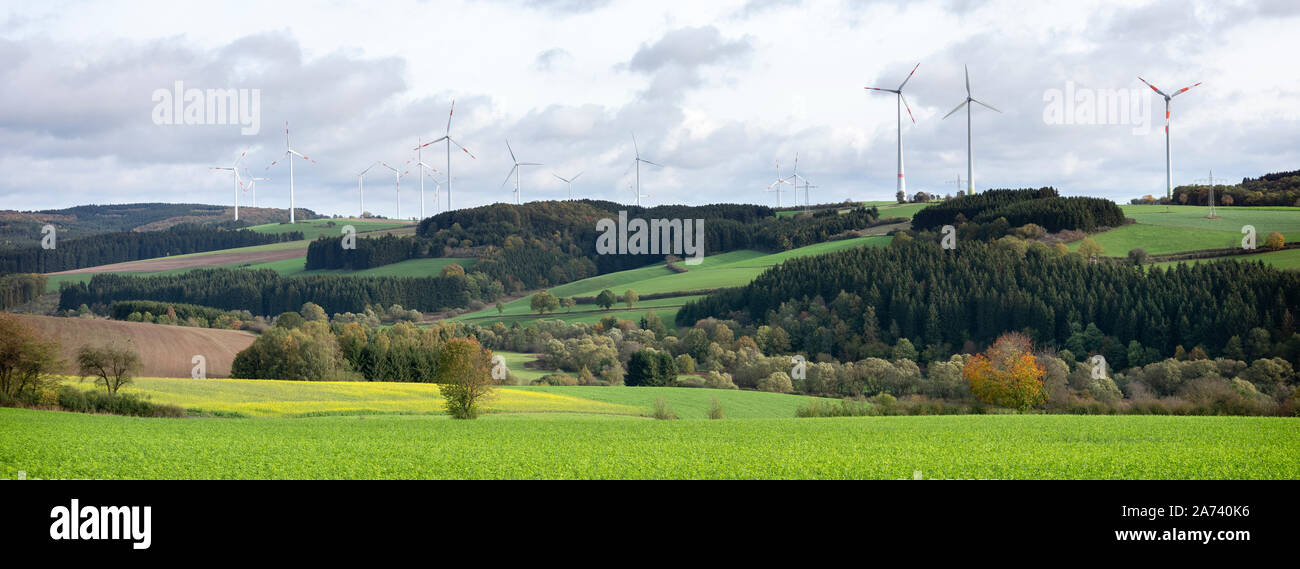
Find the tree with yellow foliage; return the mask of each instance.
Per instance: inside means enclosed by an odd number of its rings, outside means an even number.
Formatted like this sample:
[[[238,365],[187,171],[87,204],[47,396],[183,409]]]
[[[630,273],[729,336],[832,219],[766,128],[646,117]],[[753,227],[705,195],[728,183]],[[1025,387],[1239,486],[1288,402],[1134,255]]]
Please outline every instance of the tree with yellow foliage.
[[[1044,403],[1048,399],[1043,380],[1045,370],[1032,354],[1032,341],[1025,335],[1011,331],[1000,336],[990,348],[983,353],[968,358],[963,370],[963,378],[969,382],[972,393],[981,400],[991,404],[1023,411]]]

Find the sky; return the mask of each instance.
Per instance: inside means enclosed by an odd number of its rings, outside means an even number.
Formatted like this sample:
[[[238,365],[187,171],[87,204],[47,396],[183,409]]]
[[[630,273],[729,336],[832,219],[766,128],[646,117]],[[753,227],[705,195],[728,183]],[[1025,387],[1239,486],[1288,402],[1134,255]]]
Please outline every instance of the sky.
[[[813,203],[892,199],[897,189],[898,105],[896,95],[864,87],[897,88],[919,62],[906,88],[901,132],[908,192],[954,193],[967,170],[967,109],[943,118],[966,99],[965,68],[973,97],[1000,112],[976,105],[970,115],[976,189],[1054,186],[1064,194],[1127,199],[1165,192],[1164,100],[1138,81],[1139,75],[1166,92],[1201,83],[1171,102],[1174,185],[1215,177],[1232,180],[1300,167],[1300,76],[1287,60],[1300,50],[1300,2],[1280,1],[1033,2],[792,0],[677,1],[553,0],[322,2],[2,2],[0,10],[0,209],[39,210],[86,204],[145,202],[231,203],[235,196],[228,167],[244,152],[245,177],[267,177],[256,186],[260,206],[288,207],[285,122],[298,152],[293,177],[296,205],[325,214],[358,214],[358,173],[380,160],[408,173],[398,181],[381,165],[365,175],[365,210],[410,218],[420,212],[416,143],[442,137],[455,100],[451,136],[475,157],[452,147],[452,207],[459,208],[514,200],[509,143],[524,166],[520,178],[522,200],[565,199],[569,186],[555,177],[583,173],[573,184],[573,197],[634,202],[634,136],[642,157],[661,165],[640,168],[642,204],[743,202],[777,205],[778,193],[765,191],[778,176],[789,176],[796,154]],[[159,94],[173,92],[178,81],[187,89],[256,92],[259,106],[241,109],[256,122],[192,104],[191,123]],[[448,208],[446,187],[434,200],[434,176],[445,186],[446,146],[425,148],[425,216]],[[1129,112],[1087,102],[1122,94]],[[782,185],[784,206],[797,199]]]

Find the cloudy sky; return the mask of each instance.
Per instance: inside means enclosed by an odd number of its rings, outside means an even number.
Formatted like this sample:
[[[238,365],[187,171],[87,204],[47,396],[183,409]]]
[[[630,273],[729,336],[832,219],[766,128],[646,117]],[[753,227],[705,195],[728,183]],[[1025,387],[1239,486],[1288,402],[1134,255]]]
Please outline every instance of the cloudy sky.
[[[294,147],[318,162],[295,163],[296,204],[327,214],[357,213],[357,173],[377,160],[405,166],[417,141],[443,136],[450,102],[457,101],[452,136],[476,155],[452,154],[455,208],[510,200],[508,137],[520,160],[546,164],[525,168],[521,180],[524,200],[564,198],[568,188],[552,176],[584,172],[573,187],[575,196],[632,202],[633,132],[644,157],[666,166],[641,171],[644,203],[777,202],[764,188],[799,155],[799,171],[814,182],[813,202],[893,198],[896,176],[896,100],[892,94],[865,91],[866,86],[894,88],[920,63],[905,91],[916,124],[904,113],[903,142],[909,191],[952,192],[966,169],[965,112],[942,118],[965,99],[963,65],[969,66],[974,97],[998,109],[974,108],[976,189],[1053,185],[1065,193],[1122,199],[1164,192],[1163,102],[1138,82],[1138,74],[1167,92],[1205,82],[1173,101],[1174,183],[1214,176],[1232,178],[1300,168],[1300,77],[1288,59],[1300,50],[1300,2],[1280,1],[1042,2],[775,0],[621,2],[612,0],[501,0],[473,2],[5,2],[0,21],[0,209],[34,210],[83,204],[156,201],[231,203],[231,177],[207,168],[230,163],[247,148],[250,173],[272,179],[258,185],[259,205],[286,207],[289,175],[284,162],[265,169],[285,152],[284,123],[289,121]],[[258,89],[260,132],[242,135],[240,124],[159,124],[155,90],[173,90],[178,80],[188,89]],[[395,214],[393,175],[378,167],[366,176],[367,211]],[[1131,93],[1136,113],[1090,115],[1063,101],[1067,92],[1080,99]],[[418,212],[418,179],[414,171],[402,180],[402,215]],[[445,151],[440,145],[423,156],[444,177]],[[426,214],[434,213],[432,181],[426,184]]]

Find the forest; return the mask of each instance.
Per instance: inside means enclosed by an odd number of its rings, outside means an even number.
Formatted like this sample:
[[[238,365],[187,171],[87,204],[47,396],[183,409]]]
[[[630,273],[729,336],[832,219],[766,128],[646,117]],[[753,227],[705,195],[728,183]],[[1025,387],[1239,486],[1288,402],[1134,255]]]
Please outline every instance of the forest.
[[[1300,275],[1254,262],[1227,261],[1163,269],[1088,262],[1078,255],[1036,243],[1026,248],[970,242],[948,252],[930,242],[900,241],[886,248],[861,248],[819,256],[793,259],[760,275],[748,285],[715,293],[686,305],[677,314],[677,325],[690,325],[703,317],[733,318],[744,323],[778,324],[790,334],[791,350],[851,360],[876,354],[903,337],[935,359],[960,351],[968,353],[1006,331],[1021,331],[1040,344],[1061,348],[1086,324],[1095,324],[1112,346],[1106,357],[1125,361],[1131,341],[1162,356],[1196,348],[1211,356],[1253,352],[1275,354],[1296,333],[1295,307],[1300,306]]]
[[[1300,206],[1300,171],[1288,171],[1268,174],[1255,178],[1244,178],[1239,185],[1214,185],[1215,204],[1223,206]],[[1208,205],[1210,186],[1206,185],[1177,186],[1173,192],[1172,203],[1187,205]]]
[[[301,231],[274,234],[243,230],[230,230],[209,224],[184,223],[159,231],[124,231],[79,238],[57,239],[53,249],[45,249],[38,245],[11,249],[0,249],[0,273],[47,273],[152,258],[242,247],[303,239]]]
[[[919,231],[934,230],[949,224],[958,225],[969,221],[978,224],[992,224],[1000,218],[1006,218],[1006,224],[1014,227],[1035,224],[1050,232],[1069,230],[1093,231],[1102,227],[1118,227],[1124,223],[1124,214],[1118,206],[1109,200],[1084,197],[1060,197],[1054,188],[1046,187],[1038,189],[1011,189],[991,190],[978,194],[960,196],[918,211],[913,218],[913,228]],[[1001,235],[991,235],[995,239]]]
[[[111,305],[114,301],[146,299],[159,302],[192,304],[227,310],[247,310],[256,315],[270,316],[297,309],[310,300],[331,313],[364,312],[367,306],[399,304],[409,308],[428,312],[467,306],[472,301],[493,302],[503,294],[501,285],[480,273],[419,277],[362,277],[329,275],[283,276],[269,269],[256,270],[201,269],[184,274],[142,277],[109,273],[95,275],[86,283],[65,283],[61,290],[59,310],[75,309],[80,306]]]
[[[485,274],[501,284],[510,293],[552,286],[606,273],[640,267],[660,260],[639,255],[601,255],[596,252],[596,220],[618,217],[618,210],[627,210],[629,218],[654,219],[704,219],[704,243],[706,255],[749,248],[773,252],[824,242],[878,222],[878,209],[859,207],[842,214],[830,210],[778,219],[767,206],[724,204],[701,206],[674,205],[642,208],[599,201],[534,201],[523,205],[499,204],[438,214],[421,222],[416,237],[357,238],[355,249],[344,250],[339,237],[318,239],[309,245],[306,269],[367,269],[415,258],[448,256],[473,252],[479,259],[471,271]]]

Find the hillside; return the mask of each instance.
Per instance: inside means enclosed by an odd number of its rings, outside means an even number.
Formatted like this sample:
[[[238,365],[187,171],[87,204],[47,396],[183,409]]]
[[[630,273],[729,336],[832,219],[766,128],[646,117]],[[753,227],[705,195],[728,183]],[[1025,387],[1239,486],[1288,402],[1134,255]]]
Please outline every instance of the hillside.
[[[60,356],[65,363],[65,371],[70,374],[75,373],[76,351],[81,345],[128,341],[140,352],[144,366],[140,374],[146,376],[177,377],[191,377],[193,355],[203,355],[206,359],[207,377],[228,377],[234,357],[237,353],[252,344],[256,336],[250,332],[186,327],[106,320],[20,315],[18,317],[35,328],[44,336],[59,343],[61,347]]]
[[[152,231],[164,229],[182,223],[228,222],[233,220],[233,211],[230,205],[151,203],[132,203],[107,205],[84,205],[61,209],[30,211],[0,210],[0,246],[13,247],[36,245],[40,243],[42,225],[51,224],[58,230],[60,239],[82,237],[117,231]],[[287,217],[287,209],[240,207],[240,219],[250,224],[277,223]],[[310,210],[298,208],[298,218],[303,219],[314,219],[321,216]]]

